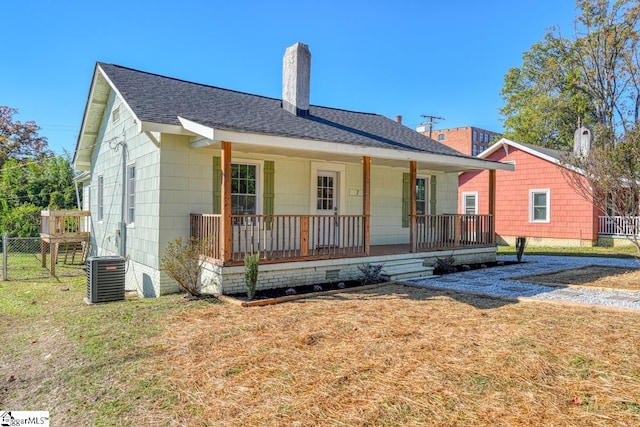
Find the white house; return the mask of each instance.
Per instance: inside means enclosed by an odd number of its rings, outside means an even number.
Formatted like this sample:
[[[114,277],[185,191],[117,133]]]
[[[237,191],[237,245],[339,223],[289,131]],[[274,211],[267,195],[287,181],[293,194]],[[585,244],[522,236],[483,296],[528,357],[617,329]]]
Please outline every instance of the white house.
[[[356,267],[368,263],[385,263],[389,276],[426,274],[435,256],[453,253],[460,262],[484,262],[496,259],[492,215],[457,215],[458,172],[477,170],[512,170],[512,165],[466,156],[381,115],[310,105],[310,54],[307,46],[298,42],[285,51],[282,99],[275,99],[162,76],[107,63],[96,64],[74,157],[74,168],[88,172],[83,188],[85,208],[91,211],[92,255],[121,254],[127,258],[126,287],[146,296],[158,296],[178,288],[159,268],[165,245],[178,236],[206,238],[209,246],[202,255],[208,263],[201,282],[204,292],[230,293],[244,290],[243,254],[259,251],[261,260],[258,288],[351,279],[360,272]]]

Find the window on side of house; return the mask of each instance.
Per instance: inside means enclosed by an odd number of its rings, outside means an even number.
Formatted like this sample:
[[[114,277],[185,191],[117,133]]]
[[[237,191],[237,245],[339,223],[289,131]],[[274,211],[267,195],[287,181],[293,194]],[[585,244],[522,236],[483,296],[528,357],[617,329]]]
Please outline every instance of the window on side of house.
[[[232,215],[254,215],[258,213],[258,166],[255,164],[232,164],[231,196],[232,200]]]
[[[120,119],[120,107],[116,107],[112,112],[112,123],[117,123]]]
[[[478,192],[462,192],[463,202],[463,213],[467,215],[477,215],[478,209]]]
[[[438,136],[438,140],[441,141],[445,140],[445,135],[444,133],[440,133]]]
[[[127,224],[134,224],[135,220],[135,206],[136,198],[135,179],[136,171],[135,164],[132,164],[127,167],[127,201],[126,205],[127,217]]]
[[[104,180],[103,176],[98,176],[97,193],[97,220],[100,222],[104,220]]]
[[[529,191],[530,218],[529,217],[530,222],[542,222],[546,223],[550,222],[550,189],[537,189]]]

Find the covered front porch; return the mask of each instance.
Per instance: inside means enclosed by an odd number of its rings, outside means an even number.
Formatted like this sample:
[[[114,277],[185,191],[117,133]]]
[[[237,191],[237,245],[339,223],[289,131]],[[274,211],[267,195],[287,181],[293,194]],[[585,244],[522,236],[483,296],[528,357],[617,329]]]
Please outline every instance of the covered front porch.
[[[213,212],[190,213],[190,235],[203,243],[202,256],[207,264],[202,286],[205,290],[221,293],[242,292],[244,285],[243,264],[245,255],[259,253],[260,259],[259,288],[276,287],[355,279],[361,275],[359,267],[373,263],[389,265],[394,263],[411,265],[416,272],[426,273],[439,256],[454,255],[458,264],[495,261],[495,169],[510,169],[511,166],[467,157],[389,150],[355,149],[327,154],[299,144],[262,147],[262,156],[256,153],[258,147],[250,142],[213,141],[205,139],[192,143],[192,147],[213,155]],[[457,214],[457,175],[461,170],[490,169],[488,215]],[[247,206],[251,213],[242,213]],[[371,156],[356,153],[371,152]]]
[[[379,175],[388,170],[404,170],[404,182],[390,186],[404,194],[400,197],[385,197],[381,205],[378,201],[372,213],[372,157],[347,155],[333,157],[355,169],[357,160],[362,178],[354,192],[361,195],[361,207],[353,206],[347,214],[338,210],[337,201],[326,202],[326,194],[334,194],[340,191],[332,188],[327,192],[324,179],[316,172],[317,187],[312,178],[308,196],[314,209],[318,206],[318,212],[302,214],[273,214],[277,189],[267,189],[271,196],[265,195],[264,207],[269,213],[242,215],[235,213],[239,199],[231,199],[237,193],[232,188],[234,173],[232,166],[232,142],[221,141],[220,146],[219,173],[214,172],[214,181],[217,181],[219,213],[191,213],[189,234],[204,243],[202,254],[210,263],[223,267],[242,264],[246,254],[259,253],[261,263],[276,263],[370,256],[390,241],[381,239],[377,230],[372,231],[372,220],[381,219],[384,209],[399,209],[398,203],[402,205],[402,228],[396,228],[395,235],[395,249],[405,253],[487,247],[495,247],[495,169],[489,170],[489,215],[436,214],[435,176],[431,177],[430,185],[423,183],[420,195],[418,170],[442,171],[450,174],[465,168],[478,169],[474,159],[447,159],[448,163],[434,161],[431,157],[419,164],[417,160],[396,158],[375,158],[381,166]],[[288,196],[279,192],[280,201]],[[324,207],[324,214],[320,214],[320,207]],[[343,180],[339,174],[335,181]],[[264,188],[274,186],[266,183]]]

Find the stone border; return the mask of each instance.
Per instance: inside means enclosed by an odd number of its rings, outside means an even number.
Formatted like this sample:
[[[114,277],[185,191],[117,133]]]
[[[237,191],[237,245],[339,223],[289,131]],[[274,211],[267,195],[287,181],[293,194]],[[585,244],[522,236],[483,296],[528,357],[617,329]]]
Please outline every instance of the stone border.
[[[393,282],[384,282],[376,284],[363,286],[358,286],[349,288],[307,293],[296,295],[291,295],[275,298],[271,298],[248,301],[237,299],[226,295],[218,294],[214,294],[215,297],[224,302],[243,307],[250,307],[271,305],[286,302],[334,294],[348,292],[355,292],[373,289],[395,283]]]

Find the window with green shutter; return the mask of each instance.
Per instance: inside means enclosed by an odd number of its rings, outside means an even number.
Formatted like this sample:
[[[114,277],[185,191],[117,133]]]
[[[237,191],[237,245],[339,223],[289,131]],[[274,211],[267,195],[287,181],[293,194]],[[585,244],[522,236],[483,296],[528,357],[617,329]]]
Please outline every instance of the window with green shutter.
[[[436,202],[435,196],[436,192],[436,180],[434,175],[429,178],[421,177],[416,177],[416,212],[418,215],[435,214]],[[403,173],[403,185],[402,192],[403,196],[402,203],[402,228],[409,228],[410,201],[410,173]],[[429,203],[428,208],[427,207],[427,202]]]
[[[258,182],[260,174],[258,164],[248,163],[232,163],[231,168],[231,191],[232,213],[237,215],[254,214],[258,214],[257,210],[258,204]],[[262,210],[265,215],[272,215],[274,211],[274,200],[275,196],[274,185],[274,161],[264,161],[264,180],[262,188]],[[213,157],[213,214],[221,214],[221,190],[222,182],[221,157]]]

